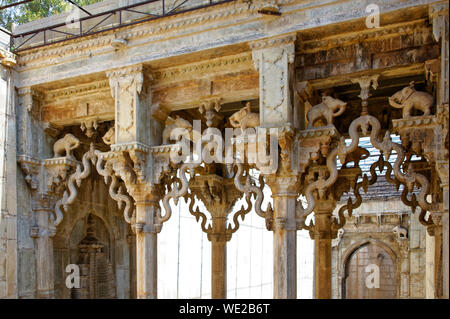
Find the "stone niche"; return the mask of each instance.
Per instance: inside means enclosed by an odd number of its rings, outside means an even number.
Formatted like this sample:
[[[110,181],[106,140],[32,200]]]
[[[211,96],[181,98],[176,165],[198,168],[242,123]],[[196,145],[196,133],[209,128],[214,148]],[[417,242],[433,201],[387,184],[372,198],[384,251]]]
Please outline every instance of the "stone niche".
[[[135,275],[134,238],[130,226],[123,220],[123,214],[117,207],[117,203],[110,198],[103,179],[93,170],[91,176],[84,180],[79,189],[79,193],[75,202],[69,206],[62,223],[58,227],[54,242],[55,297],[67,299],[74,298],[81,299],[104,298],[134,298],[136,280]],[[77,264],[80,269],[81,287],[77,289],[70,289],[66,287],[66,279],[70,272],[65,272],[68,264]]]

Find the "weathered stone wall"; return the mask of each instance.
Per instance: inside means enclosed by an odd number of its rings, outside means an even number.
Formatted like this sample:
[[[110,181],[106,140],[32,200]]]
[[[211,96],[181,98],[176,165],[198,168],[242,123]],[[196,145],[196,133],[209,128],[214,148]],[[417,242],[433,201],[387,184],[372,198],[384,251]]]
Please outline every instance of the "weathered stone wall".
[[[426,254],[425,250],[426,244],[426,228],[418,221],[418,212],[410,217],[409,234],[410,263],[410,298],[420,298],[422,299],[426,297],[425,279],[426,269]]]
[[[17,289],[16,285],[17,279],[17,220],[16,197],[16,162],[15,141],[14,92],[11,85],[14,74],[12,70],[0,65],[0,298],[17,298]],[[4,49],[7,38],[0,38],[0,50]]]
[[[393,254],[395,270],[391,277],[397,286],[396,298],[425,298],[425,241],[426,229],[418,220],[418,214],[411,214],[410,209],[397,199],[388,200],[373,200],[365,202],[353,213],[353,217],[349,218],[343,229],[344,231],[339,237],[333,241],[332,274],[332,290],[334,299],[343,299],[343,282],[345,278],[345,265],[352,253],[364,244],[370,242]],[[408,230],[408,238],[406,242],[400,241],[392,229],[399,225]],[[384,287],[380,287],[381,293]]]

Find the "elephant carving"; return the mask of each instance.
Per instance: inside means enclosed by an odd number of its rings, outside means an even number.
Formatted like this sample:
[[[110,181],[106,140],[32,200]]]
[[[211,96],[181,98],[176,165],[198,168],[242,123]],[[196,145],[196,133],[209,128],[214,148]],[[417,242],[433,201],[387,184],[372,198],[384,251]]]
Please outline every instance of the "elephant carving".
[[[102,138],[103,142],[107,145],[110,145],[115,144],[115,130],[114,126],[108,130]]]
[[[342,168],[346,168],[347,164],[351,162],[354,162],[354,167],[358,167],[361,160],[367,159],[370,155],[369,151],[361,147],[356,147],[358,148],[354,151],[346,155],[345,162],[342,166]]]
[[[72,150],[78,147],[80,144],[79,140],[73,135],[69,133],[62,138],[56,141],[53,147],[54,155],[55,158],[59,157],[63,157],[64,152],[66,158],[74,159],[73,155],[72,154]]]
[[[430,93],[420,91],[416,91],[414,87],[414,82],[411,82],[408,87],[406,87],[399,91],[389,98],[389,104],[396,108],[402,108],[402,118],[406,119],[411,117],[411,111],[413,108],[422,111],[424,115],[430,115],[430,110],[434,103],[434,98]]]
[[[322,103],[313,106],[307,101],[305,104],[311,109],[307,112],[308,128],[312,128],[314,126],[315,122],[322,118],[326,119],[327,125],[333,125],[333,118],[338,116],[342,114],[345,110],[347,103],[333,97],[324,95],[322,98]]]
[[[162,136],[163,134],[163,144],[169,144],[171,134],[173,130],[178,129],[187,129],[191,134],[192,130],[192,126],[190,122],[178,116],[174,119],[170,117],[169,116],[166,120],[166,126],[163,131]]]
[[[230,120],[231,125],[235,128],[241,128],[242,133],[243,132],[248,128],[252,128],[257,127],[260,125],[260,118],[258,113],[252,113],[250,107],[251,107],[250,102],[247,102],[245,107],[231,115]]]

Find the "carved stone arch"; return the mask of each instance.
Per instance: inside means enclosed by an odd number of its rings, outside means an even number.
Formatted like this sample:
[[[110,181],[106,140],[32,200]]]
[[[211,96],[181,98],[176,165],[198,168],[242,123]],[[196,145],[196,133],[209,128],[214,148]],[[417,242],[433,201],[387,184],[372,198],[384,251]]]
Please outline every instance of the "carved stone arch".
[[[396,295],[398,299],[400,296],[400,285],[399,281],[400,269],[401,265],[399,264],[400,260],[399,256],[399,252],[397,252],[389,245],[383,241],[372,238],[369,238],[355,243],[345,250],[342,256],[339,273],[339,276],[341,279],[340,287],[341,291],[341,298],[345,300],[346,294],[346,283],[347,269],[348,263],[353,255],[361,248],[371,244],[377,246],[382,249],[391,257],[394,267],[394,274],[397,282]]]
[[[108,195],[117,203],[120,210],[125,202],[125,212],[124,210],[125,220],[129,223],[131,223],[131,219],[129,216],[129,211],[132,210],[133,205],[133,201],[131,197],[123,193],[122,193],[126,188],[120,185],[119,180],[114,172],[105,168],[99,167],[99,161],[104,162],[102,155],[110,156],[110,153],[102,153],[94,148],[93,144],[91,144],[90,150],[83,154],[82,163],[78,165],[76,171],[69,176],[62,198],[56,202],[55,209],[55,217],[54,226],[58,226],[64,218],[63,210],[66,210],[68,206],[72,204],[78,196],[79,190],[84,180],[92,175],[92,170],[94,170],[103,178],[105,185],[108,189]]]
[[[111,239],[113,240],[117,240],[119,239],[118,234],[120,233],[118,228],[116,227],[118,226],[113,224],[115,223],[110,223],[102,214],[98,212],[98,209],[94,208],[88,208],[90,209],[83,210],[77,218],[68,223],[62,232],[61,235],[65,237],[70,235],[71,232],[75,226],[78,221],[85,218],[91,214],[99,218],[105,223],[106,227],[107,228]]]

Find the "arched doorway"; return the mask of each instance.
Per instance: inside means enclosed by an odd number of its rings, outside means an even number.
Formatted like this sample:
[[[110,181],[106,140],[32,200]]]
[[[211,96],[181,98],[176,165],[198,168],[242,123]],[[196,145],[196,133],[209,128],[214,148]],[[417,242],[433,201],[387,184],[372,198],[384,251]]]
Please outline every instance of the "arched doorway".
[[[344,268],[345,273],[342,284],[342,295],[344,299],[394,299],[398,298],[398,283],[396,273],[395,257],[386,249],[380,245],[370,241],[358,246],[353,250],[345,260]],[[376,272],[379,272],[379,282],[376,278]]]

